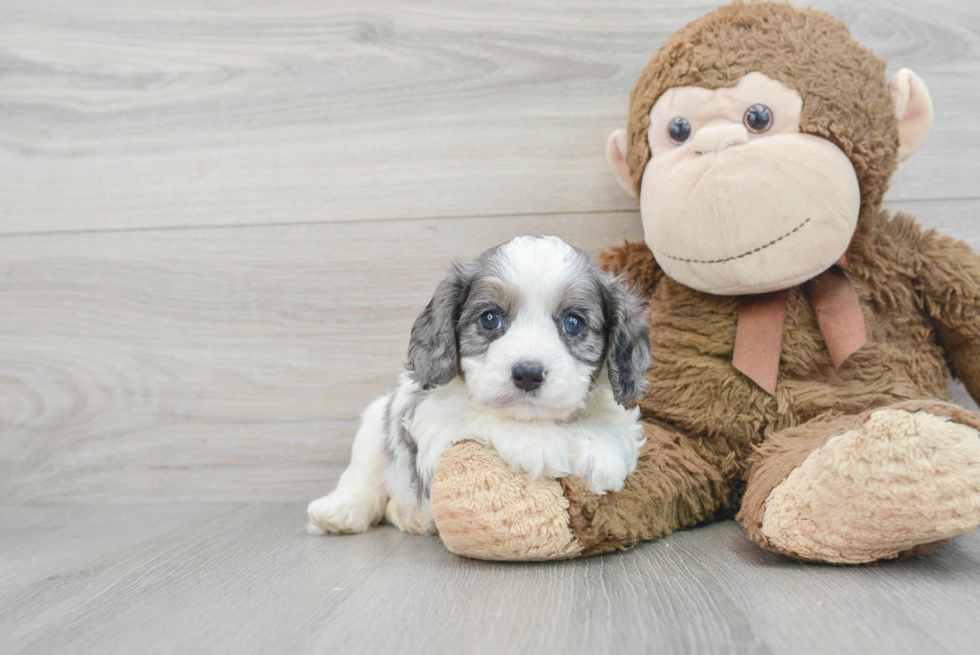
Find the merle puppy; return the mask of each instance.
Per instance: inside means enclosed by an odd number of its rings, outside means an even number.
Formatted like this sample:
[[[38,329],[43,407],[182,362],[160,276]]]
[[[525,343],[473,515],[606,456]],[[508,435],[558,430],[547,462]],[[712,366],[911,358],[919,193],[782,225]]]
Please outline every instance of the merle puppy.
[[[651,361],[644,304],[618,280],[601,271],[587,254],[554,237],[524,236],[488,250],[470,263],[455,264],[413,326],[406,372],[392,391],[373,402],[365,411],[353,445],[352,459],[334,492],[308,505],[311,533],[359,533],[384,518],[406,532],[427,533],[436,531],[429,510],[429,491],[439,457],[455,442],[470,439],[492,446],[510,466],[532,477],[580,476],[596,494],[619,490],[635,467],[642,438],[637,409],[629,409],[649,386],[643,376]]]

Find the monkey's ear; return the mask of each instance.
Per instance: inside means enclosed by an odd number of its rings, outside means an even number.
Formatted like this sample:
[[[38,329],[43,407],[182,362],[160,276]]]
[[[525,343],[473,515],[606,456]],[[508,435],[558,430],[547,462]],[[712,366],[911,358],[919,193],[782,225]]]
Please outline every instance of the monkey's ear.
[[[898,162],[902,162],[914,153],[925,140],[932,123],[933,109],[930,95],[923,81],[911,69],[903,68],[896,72],[889,82],[888,87],[896,117],[898,121],[899,137]]]
[[[623,129],[617,129],[608,138],[606,146],[606,156],[620,186],[632,197],[636,197],[629,166],[626,160],[627,146],[627,132]]]

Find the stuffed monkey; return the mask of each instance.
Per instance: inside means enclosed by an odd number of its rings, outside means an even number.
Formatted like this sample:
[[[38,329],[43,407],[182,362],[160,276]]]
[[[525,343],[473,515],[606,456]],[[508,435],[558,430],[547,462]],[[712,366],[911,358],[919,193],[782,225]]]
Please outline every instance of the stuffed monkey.
[[[595,495],[577,478],[530,481],[508,469],[492,451],[472,442],[459,443],[442,457],[431,494],[432,512],[444,543],[455,553],[485,559],[558,559],[610,552],[690,526],[735,514],[750,538],[764,548],[803,560],[859,564],[927,551],[933,544],[980,526],[980,416],[945,401],[948,373],[962,380],[973,397],[980,400],[980,259],[964,244],[919,227],[905,214],[890,215],[880,207],[893,168],[919,147],[931,125],[931,101],[922,80],[905,68],[886,81],[885,64],[853,40],[844,25],[825,13],[769,3],[735,4],[716,10],[674,34],[644,69],[632,93],[628,129],[611,135],[606,151],[620,184],[639,201],[647,244],[629,244],[603,253],[602,265],[632,281],[650,300],[651,388],[640,404],[646,440],[637,469],[621,492]]]

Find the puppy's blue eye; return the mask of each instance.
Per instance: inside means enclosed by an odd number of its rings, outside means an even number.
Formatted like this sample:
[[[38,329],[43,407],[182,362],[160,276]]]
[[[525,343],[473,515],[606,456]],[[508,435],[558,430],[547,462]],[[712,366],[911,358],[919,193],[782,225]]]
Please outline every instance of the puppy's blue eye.
[[[488,311],[481,315],[481,325],[487,330],[501,329],[501,318],[499,313],[491,311]]]
[[[584,321],[581,317],[574,315],[569,315],[564,320],[562,328],[565,333],[574,336],[581,334],[585,327]]]

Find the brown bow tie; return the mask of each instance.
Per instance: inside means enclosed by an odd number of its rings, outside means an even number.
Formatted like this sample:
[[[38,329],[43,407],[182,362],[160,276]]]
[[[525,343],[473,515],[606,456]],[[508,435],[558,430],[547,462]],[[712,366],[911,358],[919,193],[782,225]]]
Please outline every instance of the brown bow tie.
[[[771,395],[775,395],[788,294],[788,289],[745,297],[739,310],[733,359],[733,366],[752,380]],[[843,269],[847,267],[846,253],[834,266],[806,283],[813,307],[833,365],[837,369],[855,352],[867,342],[866,329],[857,294]]]

